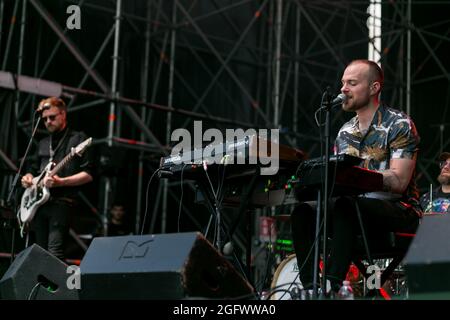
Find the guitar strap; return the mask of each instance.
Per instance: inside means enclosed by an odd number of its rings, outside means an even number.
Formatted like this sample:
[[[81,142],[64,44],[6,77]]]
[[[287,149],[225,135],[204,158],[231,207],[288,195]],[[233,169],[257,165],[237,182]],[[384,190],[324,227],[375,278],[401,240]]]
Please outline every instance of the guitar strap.
[[[53,143],[53,139],[51,135],[50,139],[49,150],[50,157],[49,162],[52,162],[54,156],[63,143],[68,133],[69,129],[70,128],[66,128],[66,130],[63,136],[58,143],[55,149],[53,149],[52,145]]]

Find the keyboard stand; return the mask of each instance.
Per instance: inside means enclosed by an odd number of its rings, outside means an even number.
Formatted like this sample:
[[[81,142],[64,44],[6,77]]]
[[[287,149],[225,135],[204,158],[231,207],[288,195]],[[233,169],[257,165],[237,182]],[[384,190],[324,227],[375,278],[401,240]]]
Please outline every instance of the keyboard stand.
[[[245,266],[237,255],[234,255],[240,266],[244,266],[246,267],[241,269],[247,279],[253,286],[251,266],[252,246],[252,235],[253,213],[249,205],[251,198],[257,184],[259,173],[259,169],[258,172],[252,175],[250,181],[244,188],[242,195],[242,200],[240,203],[236,217],[234,221],[230,223],[231,227],[227,228],[221,220],[219,224],[220,228],[219,232],[224,236],[221,241],[214,244],[219,252],[223,255],[223,246],[228,242],[232,241],[232,237],[241,222],[243,217],[246,217],[245,224],[246,222],[246,240],[245,238],[246,246],[245,250],[246,258]],[[197,180],[199,189],[203,196],[205,201],[205,204],[212,213],[212,216],[217,219],[219,218],[217,212],[214,197],[207,182],[202,180]],[[207,236],[208,230],[203,233]]]
[[[246,271],[248,279],[252,279],[251,264],[252,238],[252,216],[253,210],[249,210],[249,203],[253,193],[257,184],[257,179],[259,175],[259,171],[252,176],[250,181],[248,185],[244,189],[241,202],[238,209],[237,217],[233,224],[231,225],[229,237],[230,237],[229,241],[232,241],[231,236],[232,237],[241,221],[242,217],[247,216],[246,223],[247,234],[246,243],[246,265],[247,269]]]

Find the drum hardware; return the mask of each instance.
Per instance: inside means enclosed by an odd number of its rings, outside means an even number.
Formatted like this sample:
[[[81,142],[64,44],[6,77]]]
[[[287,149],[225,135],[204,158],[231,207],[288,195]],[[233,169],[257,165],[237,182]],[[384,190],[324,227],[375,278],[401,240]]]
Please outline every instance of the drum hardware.
[[[292,300],[296,299],[305,300],[310,300],[311,298],[305,290],[303,290],[303,286],[299,277],[299,270],[295,253],[291,254],[281,261],[281,262],[276,269],[271,284],[271,293],[269,298],[272,300]],[[363,296],[364,279],[356,266],[352,264],[347,275],[346,279],[350,281],[355,294],[355,296]],[[329,293],[331,289],[331,284],[329,280],[327,280],[327,293]],[[322,269],[322,260],[320,266],[320,272]],[[321,272],[319,277],[322,277]]]
[[[401,262],[397,268],[394,271],[391,276],[387,279],[382,287],[390,296],[403,297],[407,297],[408,293],[407,281],[404,267],[402,263]],[[361,281],[355,282],[354,290],[361,291],[361,296],[365,296],[369,293],[367,286],[366,280],[360,273],[361,277]],[[381,273],[388,267],[392,260],[392,258],[387,258],[383,259],[375,259],[374,263],[379,269]],[[365,262],[366,266],[369,263]]]

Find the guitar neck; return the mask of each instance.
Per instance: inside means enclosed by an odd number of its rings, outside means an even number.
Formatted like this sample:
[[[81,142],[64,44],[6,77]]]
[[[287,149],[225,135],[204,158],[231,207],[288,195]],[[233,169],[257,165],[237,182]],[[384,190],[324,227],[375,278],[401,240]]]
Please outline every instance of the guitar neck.
[[[62,168],[76,155],[81,156],[87,146],[89,146],[92,140],[92,138],[88,138],[74,148],[72,148],[70,153],[65,156],[52,170],[48,171],[48,176],[53,176]]]
[[[73,158],[73,154],[71,153],[70,153],[64,157],[48,174],[49,176],[53,176],[61,169]]]

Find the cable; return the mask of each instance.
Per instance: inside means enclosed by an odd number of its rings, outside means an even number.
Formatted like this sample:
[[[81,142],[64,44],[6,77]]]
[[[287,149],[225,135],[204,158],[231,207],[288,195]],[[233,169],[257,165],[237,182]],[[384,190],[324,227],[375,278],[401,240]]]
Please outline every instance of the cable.
[[[230,241],[232,241],[232,238],[228,231],[219,223],[221,206],[224,196],[222,192],[222,188],[224,183],[225,175],[225,171],[226,163],[224,164],[224,168],[222,172],[222,179],[220,179],[220,169],[218,175],[218,180],[222,182],[218,182],[218,187],[217,192],[214,190],[212,182],[207,171],[207,164],[205,161],[203,164],[204,171],[210,186],[213,195],[215,208],[211,208],[216,219],[216,222],[214,223],[213,240],[212,244],[216,244],[216,239],[221,239],[219,234],[223,228],[224,232]],[[250,282],[243,268],[241,263],[237,256],[235,251],[233,249],[233,255],[237,262],[242,274],[246,280]],[[253,296],[260,299],[259,294],[254,292]],[[207,230],[209,230],[211,219],[208,224]],[[221,247],[217,249],[221,252]],[[211,203],[207,202],[210,207]]]
[[[289,283],[289,286],[284,293],[280,298],[280,301],[288,291],[291,295],[290,289],[294,286],[297,286],[296,282],[299,277],[301,272],[305,266],[313,250],[314,249],[317,242],[320,237],[320,232],[319,232],[310,248],[308,253],[302,265],[299,267],[298,272],[296,276],[291,282],[287,282],[283,284],[281,284],[273,288],[271,288],[272,290],[268,292],[270,292],[278,288],[285,286]],[[319,231],[321,231],[323,226],[323,220],[322,220]],[[271,296],[270,294],[269,297]]]
[[[33,294],[37,288],[41,285],[43,284],[41,282],[37,282],[35,286],[33,287],[28,296],[27,300],[31,300]]]
[[[277,289],[272,291],[271,291],[269,295],[268,294],[266,300],[270,300],[270,297],[276,293],[281,292],[285,293],[282,295],[284,296],[284,294],[288,293],[289,293],[292,299],[292,293],[287,289]],[[283,286],[287,284],[282,284],[284,285],[280,285]],[[281,300],[281,299],[282,298],[278,299]]]
[[[212,190],[215,201],[217,204],[217,195],[212,184],[211,180],[207,171],[207,165],[205,160],[203,166],[204,167],[204,171],[206,175],[208,181],[210,185],[211,189]]]
[[[215,192],[211,179],[207,171],[207,164],[204,160],[203,165],[204,171],[208,181],[214,200],[214,204],[215,208],[213,208],[209,200],[207,203],[211,208],[210,208],[213,213],[213,216],[215,216],[216,220],[214,224],[213,239],[212,243],[214,244],[216,243],[216,239],[220,239],[220,233],[222,230],[231,242],[232,238],[228,231],[220,223],[220,216],[221,204],[225,195],[222,192],[222,188],[224,183],[225,177],[225,171],[226,163],[224,163],[224,168],[222,172],[222,179],[220,179],[220,168],[218,174],[218,188]],[[235,251],[233,251],[233,255],[237,262],[242,274],[246,280],[250,282],[246,274],[243,269],[241,262],[237,256]],[[254,292],[251,296],[259,298],[259,294]],[[206,235],[210,227],[211,218],[208,223]],[[219,252],[221,252],[222,248],[218,248]]]
[[[209,231],[214,215],[211,215],[205,230],[204,233],[205,237],[208,238],[208,235]]]
[[[221,193],[224,182],[225,173],[225,169],[226,165],[223,165],[222,176],[220,173],[220,169],[222,166],[218,164],[217,167],[218,170],[217,175],[218,177],[217,192],[218,197],[220,193]]]
[[[181,176],[180,180],[181,188],[181,192],[179,208],[178,217],[178,232],[180,232],[180,222],[182,206],[184,192],[183,183],[183,176],[184,170],[187,165],[188,164],[183,164],[183,166],[181,170]]]
[[[223,199],[224,199],[224,193],[222,193],[222,191],[224,183],[225,178],[226,162],[223,166],[222,174],[222,178],[219,186],[217,191],[217,195],[219,200],[218,206],[221,207]],[[219,181],[220,179],[220,173],[219,175]],[[217,167],[220,168],[220,167],[221,166]]]
[[[161,170],[159,167],[158,169],[154,171],[154,172],[150,178],[148,184],[147,183],[146,194],[145,208],[144,217],[142,223],[141,231],[140,235],[143,235],[144,228],[146,220],[148,209],[148,202],[149,192],[149,188],[154,177],[156,173],[157,173]]]
[[[220,241],[221,237],[220,238],[221,227],[220,218],[221,220],[220,213],[219,203],[218,201],[217,194],[215,191],[207,170],[207,165],[206,161],[203,161],[203,165],[204,171],[210,186],[213,194],[214,200],[216,219],[214,236],[213,243],[215,243],[217,238],[218,250],[221,251],[221,245]]]
[[[274,255],[274,251],[273,249],[274,247],[272,239],[272,232],[275,227],[274,223],[272,223],[270,228],[269,231],[269,240],[268,247],[269,245],[268,255],[265,268],[265,272],[264,276],[259,284],[255,284],[255,287],[258,287],[260,285],[262,286],[261,291],[267,279],[269,274],[269,270],[272,258],[273,253]]]
[[[283,295],[277,300],[282,300],[282,299],[286,293],[289,293],[291,297],[291,299],[294,298],[292,294],[292,290],[290,290],[290,289],[293,285],[295,289],[301,290],[298,284],[293,282],[286,282],[276,286],[270,290],[268,295],[266,296],[266,300],[269,300],[272,295],[279,292],[283,292]],[[289,288],[287,289],[283,289],[283,287],[287,285],[290,284]],[[295,278],[294,282],[296,280]]]
[[[322,127],[326,124],[324,123],[319,123],[319,120],[317,118],[317,114],[322,111],[324,110],[321,108],[320,108],[316,110],[314,114],[315,121],[317,126],[320,127]]]

